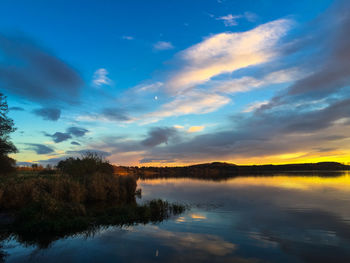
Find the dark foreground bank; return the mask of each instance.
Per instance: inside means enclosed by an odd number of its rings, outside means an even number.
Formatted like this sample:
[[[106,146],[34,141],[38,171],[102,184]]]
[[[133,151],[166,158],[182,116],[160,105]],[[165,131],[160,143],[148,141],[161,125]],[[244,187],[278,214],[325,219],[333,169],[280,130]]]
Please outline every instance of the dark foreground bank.
[[[133,176],[121,176],[114,174],[112,166],[101,158],[95,155],[87,155],[80,158],[70,158],[60,163],[58,170],[51,170],[43,171],[39,174],[28,175],[18,174],[12,174],[1,177],[0,186],[0,238],[5,239],[12,236],[29,244],[34,243],[44,247],[54,240],[65,236],[83,232],[90,232],[102,226],[131,225],[139,223],[160,222],[172,215],[182,213],[186,207],[176,204],[171,204],[165,201],[158,199],[150,201],[141,205],[136,203],[136,196],[141,193],[137,189],[137,178]]]

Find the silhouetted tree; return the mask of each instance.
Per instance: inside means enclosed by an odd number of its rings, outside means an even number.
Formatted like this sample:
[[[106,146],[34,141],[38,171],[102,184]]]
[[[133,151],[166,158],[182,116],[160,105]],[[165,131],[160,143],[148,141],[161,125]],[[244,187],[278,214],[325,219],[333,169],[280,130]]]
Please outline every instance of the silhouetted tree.
[[[12,158],[8,157],[8,154],[17,152],[17,148],[14,145],[10,140],[9,134],[15,131],[14,123],[12,119],[8,118],[7,114],[9,110],[6,98],[1,92],[0,94],[0,173],[3,174],[10,172],[14,169],[15,162]]]

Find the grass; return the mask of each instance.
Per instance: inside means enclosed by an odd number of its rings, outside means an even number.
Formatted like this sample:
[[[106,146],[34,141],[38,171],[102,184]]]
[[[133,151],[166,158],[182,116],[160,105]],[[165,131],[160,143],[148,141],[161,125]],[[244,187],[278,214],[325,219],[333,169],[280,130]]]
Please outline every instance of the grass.
[[[93,231],[101,226],[120,225],[131,225],[139,223],[159,222],[173,215],[179,214],[186,210],[184,206],[160,200],[154,200],[141,205],[137,205],[135,196],[141,194],[137,189],[136,176],[119,176],[114,174],[108,163],[91,155],[82,158],[70,159],[66,162],[61,163],[61,169],[55,172],[50,171],[20,171],[19,173],[1,177],[0,182],[0,211],[7,213],[12,220],[0,223],[1,232],[5,238],[14,234],[17,239],[30,244],[34,243],[44,246],[58,238],[77,233]],[[82,169],[85,173],[70,173]]]

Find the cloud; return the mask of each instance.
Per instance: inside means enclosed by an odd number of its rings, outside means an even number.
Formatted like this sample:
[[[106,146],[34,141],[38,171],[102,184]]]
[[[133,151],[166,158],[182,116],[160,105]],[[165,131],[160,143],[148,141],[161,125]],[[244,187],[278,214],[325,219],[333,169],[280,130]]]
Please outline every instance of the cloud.
[[[156,42],[153,46],[153,48],[156,50],[166,50],[173,49],[174,47],[171,42],[165,41],[160,41]]]
[[[79,142],[73,141],[72,140],[71,145],[75,145],[80,146],[81,144]]]
[[[254,77],[246,76],[240,78],[225,80],[215,81],[211,81],[210,85],[214,87],[213,90],[217,92],[221,92],[233,94],[239,92],[245,92],[270,85],[290,82],[295,81],[301,78],[306,74],[302,72],[297,68],[293,67],[294,68],[283,69],[276,71],[270,73],[266,75],[259,79]]]
[[[131,91],[136,92],[134,93],[149,92],[154,92],[160,90],[158,89],[164,85],[164,83],[157,81],[158,82],[150,83],[146,83],[140,84],[132,88]]]
[[[112,83],[111,79],[108,78],[108,76],[109,72],[105,69],[103,68],[99,68],[101,69],[96,70],[93,75],[93,79],[92,81],[94,86],[97,87],[101,87],[105,85],[111,85]]]
[[[56,121],[60,118],[61,114],[61,110],[54,108],[46,108],[42,107],[44,108],[34,110],[33,113],[36,115],[41,117],[45,120]]]
[[[254,22],[256,21],[258,17],[255,13],[249,12],[244,12],[244,14],[242,15],[235,15],[229,14],[225,16],[217,17],[216,20],[220,20],[223,21],[224,25],[227,27],[234,26],[238,25],[238,24],[237,20],[240,19],[244,18],[249,22]],[[211,16],[214,17],[214,15]]]
[[[268,62],[272,60],[278,56],[276,45],[286,33],[291,26],[292,22],[290,20],[280,19],[259,26],[249,31],[238,33],[220,33],[209,37],[200,43],[193,46],[179,53],[181,65],[181,69],[174,73],[170,78],[167,83],[168,90],[172,93],[178,93],[195,86],[206,82],[215,76],[225,73],[230,73],[239,69]]]
[[[66,129],[66,132],[55,132],[55,133],[51,135],[47,133],[43,133],[45,134],[45,136],[51,137],[55,143],[59,143],[65,141],[74,137],[83,137],[89,130],[79,127],[70,127]],[[75,145],[77,145],[76,143]]]
[[[139,161],[140,164],[147,163],[173,163],[177,161],[173,159],[168,159],[160,158],[156,159],[152,158],[144,158],[140,160]]]
[[[187,132],[189,133],[193,133],[202,131],[205,127],[206,126],[190,126],[192,127],[188,128]]]
[[[77,137],[81,137],[83,136],[88,132],[90,131],[84,128],[78,127],[70,127],[67,129],[67,133],[72,134],[70,135]]]
[[[101,116],[113,121],[127,121],[131,119],[132,118],[128,117],[125,111],[119,108],[103,108]]]
[[[265,100],[267,101],[260,101],[249,104],[247,106],[243,111],[244,112],[251,112],[259,108],[264,105],[268,104],[269,101]]]
[[[2,54],[2,64],[0,67],[0,85],[1,89],[18,96],[42,103],[63,102],[72,104],[77,102],[79,92],[83,82],[78,73],[64,62],[35,44],[32,40],[22,36],[6,36],[0,34],[0,51]]]
[[[110,156],[111,154],[112,153],[96,149],[82,149],[84,150],[74,151],[67,151],[66,154],[71,155],[80,155],[88,153],[95,153],[101,156],[106,157]]]
[[[220,257],[227,256],[237,249],[236,245],[219,237],[219,236],[207,234],[202,234],[187,232],[175,232],[164,230],[156,226],[151,226],[149,225],[142,230],[145,231],[146,235],[156,239],[166,246],[170,247],[178,252],[189,251],[195,260],[193,261],[204,261],[203,254],[205,252],[205,257],[215,255],[213,256]],[[235,260],[228,260],[231,262],[238,262],[242,261],[238,258]],[[242,262],[246,262],[243,259]]]
[[[307,36],[299,36],[302,40],[311,38],[314,41],[300,41],[292,51],[293,53],[301,52],[305,49],[311,48],[317,51],[307,57],[308,61],[307,65],[313,72],[300,79],[288,88],[285,92],[274,97],[268,105],[264,105],[261,110],[274,108],[281,105],[293,103],[299,101],[325,98],[326,97],[339,92],[350,84],[350,39],[348,32],[350,25],[350,16],[347,11],[350,7],[348,1],[340,1],[324,13],[312,26],[311,32],[306,32]],[[314,32],[315,25],[319,30]],[[326,34],[327,39],[323,39]]]
[[[42,144],[26,143],[26,145],[31,146],[27,149],[35,151],[36,153],[40,155],[53,153],[54,151],[53,149],[47,146]]]
[[[162,127],[164,128],[158,127],[154,128],[152,128],[148,133],[148,137],[141,142],[144,145],[149,147],[153,147],[163,143],[167,144],[169,140],[177,136],[177,130],[174,128]]]
[[[82,121],[90,121],[115,122],[115,121],[122,122],[126,122],[133,121],[134,119],[128,115],[126,111],[123,109],[115,107],[107,107],[102,109],[100,113],[95,113],[84,115],[79,116],[78,115],[77,120]]]
[[[52,135],[47,135],[50,136],[52,138],[55,143],[59,143],[67,140],[73,137],[68,133],[57,132]]]
[[[172,101],[163,105],[160,109],[145,115],[140,119],[146,118],[152,121],[157,121],[164,118],[172,116],[178,116],[190,114],[202,114],[212,112],[229,103],[230,99],[224,96],[209,92],[201,91],[197,91],[193,90],[183,95],[179,95]]]
[[[20,107],[9,107],[9,111],[24,111],[24,108]]]
[[[161,148],[155,148],[148,152],[146,158],[151,159],[163,158],[167,159],[186,160],[190,158],[192,161],[199,160],[212,160],[216,158],[220,158],[220,160],[231,160],[234,158],[245,158],[260,157],[299,152],[310,153],[314,152],[314,148],[321,145],[325,148],[347,149],[339,140],[344,140],[344,136],[349,137],[346,132],[350,127],[343,123],[337,121],[346,118],[350,119],[350,99],[336,101],[323,109],[308,111],[304,111],[308,108],[291,109],[291,108],[280,109],[276,112],[267,112],[255,114],[248,118],[244,118],[239,114],[238,118],[233,118],[234,128],[200,135],[188,140],[176,144],[166,145]],[[336,135],[332,141],[328,139],[331,134]]]
[[[122,36],[122,39],[127,40],[134,40],[134,37],[133,36],[129,36],[125,35],[126,36]]]
[[[237,19],[241,18],[243,16],[239,15],[235,15],[229,14],[225,16],[222,16],[215,19],[217,20],[221,20],[225,23],[223,24],[228,27],[229,26],[234,26],[238,24],[237,21]]]
[[[144,154],[144,160],[173,160],[186,162],[189,158],[193,162],[197,160],[212,160],[218,158],[222,160],[247,160],[253,157],[260,161],[264,158],[280,158],[280,160],[294,160],[326,156],[331,157],[348,153],[346,140],[350,138],[347,133],[350,123],[350,94],[348,88],[350,81],[350,38],[346,33],[350,25],[350,16],[347,12],[349,3],[345,2],[336,8],[332,8],[319,19],[313,23],[310,31],[303,31],[308,38],[319,39],[315,42],[304,42],[292,51],[283,53],[284,45],[280,50],[278,60],[287,59],[289,55],[299,54],[301,60],[292,61],[299,66],[275,71],[260,78],[252,77],[246,77],[230,80],[211,80],[212,92],[232,94],[238,92],[246,91],[272,84],[292,82],[268,102],[259,102],[249,105],[244,111],[252,114],[239,113],[232,116],[232,123],[217,131],[188,138],[179,143],[153,148]],[[219,53],[214,49],[211,53],[209,47],[215,47],[219,44],[206,44],[205,49],[202,45],[205,41],[189,53],[185,50],[186,58],[191,58],[191,64],[196,66],[188,67],[189,71],[179,71],[174,80],[177,89],[187,87],[193,89],[193,85],[208,81],[209,77],[202,78],[192,72],[200,72],[202,63],[208,69],[206,61]],[[182,89],[179,97],[184,96],[190,91]],[[310,46],[313,50],[313,54],[305,56]],[[273,44],[263,51],[268,53]],[[319,38],[318,34],[323,36],[327,35],[327,39]],[[165,116],[173,116],[173,114],[165,112]],[[212,71],[205,76],[213,76]],[[305,37],[298,35],[297,40]],[[215,61],[221,61],[220,55]],[[172,107],[175,113],[178,108]],[[314,31],[315,26],[320,31]],[[291,38],[292,43],[296,42]]]

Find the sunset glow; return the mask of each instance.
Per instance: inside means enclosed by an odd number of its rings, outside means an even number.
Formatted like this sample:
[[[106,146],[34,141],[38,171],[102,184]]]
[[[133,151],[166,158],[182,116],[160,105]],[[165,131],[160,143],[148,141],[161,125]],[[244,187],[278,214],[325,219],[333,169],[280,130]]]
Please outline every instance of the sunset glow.
[[[55,165],[60,160],[89,151],[98,152],[116,165],[151,166],[176,166],[218,161],[240,164],[276,164],[332,161],[350,163],[350,99],[349,88],[350,70],[349,5],[347,1],[269,1],[265,4],[254,4],[244,1],[212,1],[123,1],[88,1],[74,1],[68,4],[60,1],[36,1],[35,5],[27,1],[20,1],[21,10],[11,1],[2,1],[0,12],[1,21],[0,36],[0,92],[7,96],[10,116],[18,129],[10,137],[20,152],[11,155],[19,165],[46,164]]]

